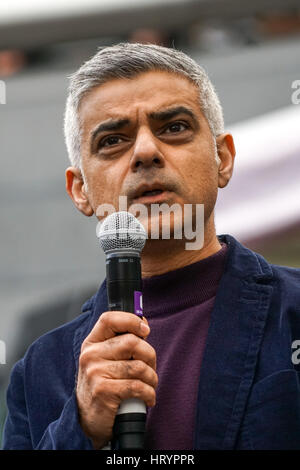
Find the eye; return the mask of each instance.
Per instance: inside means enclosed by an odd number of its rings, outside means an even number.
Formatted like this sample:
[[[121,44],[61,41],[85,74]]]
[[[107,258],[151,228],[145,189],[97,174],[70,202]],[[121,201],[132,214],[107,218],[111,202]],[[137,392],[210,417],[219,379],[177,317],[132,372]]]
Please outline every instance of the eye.
[[[164,130],[168,133],[178,133],[187,129],[188,129],[189,126],[185,123],[181,122],[174,122],[170,124]]]
[[[104,147],[110,147],[114,145],[116,145],[120,143],[121,137],[116,135],[111,135],[113,136],[108,136],[104,138],[101,140],[100,141],[98,146],[99,148]]]

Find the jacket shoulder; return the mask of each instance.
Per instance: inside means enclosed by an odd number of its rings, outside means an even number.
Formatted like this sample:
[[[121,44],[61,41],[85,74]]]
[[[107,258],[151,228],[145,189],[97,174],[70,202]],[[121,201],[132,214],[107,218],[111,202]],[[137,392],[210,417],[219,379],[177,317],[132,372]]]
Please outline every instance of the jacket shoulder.
[[[274,280],[281,293],[288,295],[290,300],[294,300],[299,308],[300,312],[300,269],[291,267],[272,264],[270,264],[274,276]]]
[[[272,269],[274,273],[278,278],[282,278],[287,280],[290,282],[294,282],[292,281],[299,283],[300,277],[300,268],[278,265],[270,263],[269,264]]]

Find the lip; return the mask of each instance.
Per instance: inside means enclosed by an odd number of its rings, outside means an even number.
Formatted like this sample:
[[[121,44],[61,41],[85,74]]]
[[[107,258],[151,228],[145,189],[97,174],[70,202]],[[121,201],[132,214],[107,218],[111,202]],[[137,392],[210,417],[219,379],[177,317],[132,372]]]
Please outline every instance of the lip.
[[[134,191],[133,198],[138,198],[143,197],[143,194],[147,191],[153,191],[158,190],[165,191],[169,189],[163,184],[159,182],[155,181],[154,182],[150,184],[144,183],[142,184]]]
[[[162,190],[162,191],[160,194],[154,195],[135,197],[133,200],[134,203],[144,204],[148,204],[162,202],[168,200],[170,196],[171,192],[171,191],[166,190]]]

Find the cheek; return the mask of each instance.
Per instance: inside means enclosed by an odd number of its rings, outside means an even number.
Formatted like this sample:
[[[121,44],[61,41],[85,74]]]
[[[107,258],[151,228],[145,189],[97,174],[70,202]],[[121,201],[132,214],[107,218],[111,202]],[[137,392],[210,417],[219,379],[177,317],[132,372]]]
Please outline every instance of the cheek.
[[[112,204],[115,208],[118,201],[119,190],[121,186],[120,179],[120,172],[116,173],[110,169],[104,169],[99,167],[93,169],[90,173],[90,179],[91,183],[89,188],[93,202],[93,205],[97,207],[102,204]]]
[[[215,167],[215,157],[213,148],[207,143],[202,143],[189,148],[185,160],[185,168],[186,174],[191,175],[189,176],[194,177],[197,175],[205,176],[210,179],[214,174],[216,170]]]
[[[184,173],[188,195],[195,201],[207,203],[209,206],[216,200],[218,184],[218,179],[217,168],[215,163],[214,154],[211,149],[209,149],[205,146],[196,149],[189,157],[184,168]]]
[[[89,201],[94,210],[94,212],[99,204],[101,204],[105,193],[105,189],[107,185],[105,182],[105,177],[103,173],[99,169],[96,165],[89,164],[84,167],[83,168],[88,187],[88,195]]]

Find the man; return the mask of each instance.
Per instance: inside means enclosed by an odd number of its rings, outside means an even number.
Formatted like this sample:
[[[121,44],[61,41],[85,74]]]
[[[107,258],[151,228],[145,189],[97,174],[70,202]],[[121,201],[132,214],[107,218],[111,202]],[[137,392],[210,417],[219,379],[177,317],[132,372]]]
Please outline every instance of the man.
[[[300,337],[300,295],[299,290],[300,270],[272,265],[261,256],[244,247],[230,235],[215,236],[214,208],[219,188],[226,187],[232,175],[235,153],[232,135],[224,132],[222,109],[213,87],[203,69],[182,52],[157,46],[125,43],[102,49],[72,76],[65,117],[66,142],[72,165],[66,171],[66,188],[78,210],[87,216],[95,215],[102,204],[110,204],[118,210],[119,196],[127,196],[128,205],[143,204],[148,207],[153,203],[179,204],[183,211],[187,204],[204,204],[204,241],[201,249],[187,250],[184,237],[175,238],[175,217],[170,219],[171,239],[148,239],[142,254],[142,268],[145,321],[131,313],[107,311],[106,285],[104,281],[97,293],[83,305],[83,315],[38,339],[13,369],[7,399],[9,411],[4,432],[4,449],[106,449],[112,438],[112,428],[119,405],[124,399],[135,397],[144,401],[148,407],[146,441],[146,449],[275,449],[300,448],[300,411],[298,370],[292,359],[292,342]],[[149,213],[150,225],[155,221]],[[194,211],[191,223],[196,224]]]

